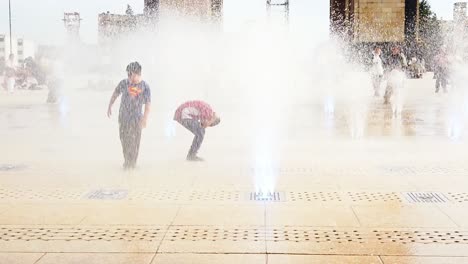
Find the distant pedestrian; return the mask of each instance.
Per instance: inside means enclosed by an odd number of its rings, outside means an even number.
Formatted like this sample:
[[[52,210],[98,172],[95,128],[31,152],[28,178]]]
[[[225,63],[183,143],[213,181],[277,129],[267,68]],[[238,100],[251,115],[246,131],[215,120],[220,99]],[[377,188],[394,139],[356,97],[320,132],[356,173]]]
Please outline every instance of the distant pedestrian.
[[[372,53],[372,64],[370,70],[374,92],[374,96],[378,97],[379,95],[380,97],[380,87],[382,82],[384,71],[382,58],[381,60],[381,48],[377,46],[376,46],[373,52]]]
[[[418,58],[414,57],[408,62],[408,74],[410,78],[415,79],[419,79],[423,77],[423,75],[425,72],[424,66],[422,61],[418,60]]]
[[[212,109],[210,105],[202,101],[188,101],[179,106],[176,111],[174,116],[174,120],[176,121],[187,129],[194,134],[194,138],[186,159],[189,161],[203,161],[203,159],[197,156],[199,150],[204,139],[205,133],[205,129],[208,127],[212,127],[217,125],[220,123],[220,119]]]
[[[148,116],[150,112],[151,100],[151,93],[149,85],[144,81],[143,81],[141,76],[142,66],[137,62],[131,62],[126,69],[128,78],[121,81],[116,88],[110,100],[107,113],[109,117],[112,115],[112,105],[119,96],[122,95],[119,113],[119,133],[123,151],[124,159],[125,160],[123,165],[124,169],[131,169],[135,168],[138,156],[142,129],[146,127]],[[145,107],[144,113],[142,113],[143,104]]]
[[[447,90],[448,76],[449,66],[449,62],[447,54],[444,49],[441,49],[434,59],[435,63],[435,72],[436,84],[436,88],[435,92],[438,93],[441,86],[446,94]]]
[[[15,88],[16,81],[17,63],[15,62],[15,58],[14,54],[10,54],[5,66],[5,86],[6,90],[10,93],[13,93]]]
[[[392,53],[389,57],[387,63],[387,79],[392,79],[391,75],[396,71],[404,73],[408,65],[407,62],[406,56],[402,53],[401,48],[400,46],[396,45],[395,44],[392,48]],[[392,82],[388,81],[384,97],[384,104],[388,104],[393,91]],[[400,73],[396,75],[400,76]]]

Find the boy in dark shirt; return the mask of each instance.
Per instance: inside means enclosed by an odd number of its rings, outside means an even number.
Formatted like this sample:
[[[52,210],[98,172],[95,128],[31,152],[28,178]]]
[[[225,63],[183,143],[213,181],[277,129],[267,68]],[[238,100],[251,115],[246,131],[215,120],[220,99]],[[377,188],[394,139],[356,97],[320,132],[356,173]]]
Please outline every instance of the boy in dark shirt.
[[[402,53],[401,48],[399,45],[394,45],[392,48],[392,53],[388,59],[387,62],[388,75],[390,75],[393,70],[396,70],[404,72],[407,66],[408,66],[407,63],[406,56]],[[384,97],[384,104],[388,104],[393,92],[393,87],[391,87],[391,83],[387,81],[387,85]]]
[[[133,62],[128,65],[126,70],[128,75],[127,79],[122,80],[116,88],[110,100],[107,114],[109,118],[112,114],[112,105],[119,96],[122,95],[119,113],[119,133],[125,161],[123,165],[124,169],[133,169],[136,165],[139,149],[142,129],[145,128],[150,110],[151,102],[151,93],[149,85],[141,79],[141,70],[142,68],[138,62]],[[142,113],[143,104],[145,107],[144,113]]]

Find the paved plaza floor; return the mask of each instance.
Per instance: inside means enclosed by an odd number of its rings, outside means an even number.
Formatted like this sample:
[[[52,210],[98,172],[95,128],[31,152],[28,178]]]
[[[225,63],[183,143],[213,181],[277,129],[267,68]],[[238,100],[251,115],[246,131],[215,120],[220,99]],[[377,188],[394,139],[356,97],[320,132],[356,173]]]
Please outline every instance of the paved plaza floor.
[[[114,116],[110,121],[105,114],[111,90],[103,91],[80,90],[69,94],[60,104],[45,105],[46,91],[0,93],[0,258],[1,264],[104,263],[162,264],[167,263],[256,263],[282,264],[286,263],[431,264],[468,263],[468,174],[467,141],[463,134],[466,118],[452,106],[453,94],[433,94],[433,79],[411,80],[402,118],[392,118],[390,107],[382,105],[382,99],[369,98],[360,121],[356,121],[346,104],[336,100],[332,111],[325,109],[321,100],[299,101],[295,104],[271,105],[259,116],[238,100],[208,100],[223,119],[219,126],[208,130],[200,155],[207,160],[201,163],[191,163],[184,160],[192,136],[170,120],[174,105],[154,88],[152,118],[143,135],[138,169],[122,171],[122,158],[116,120],[118,106],[114,107]]]

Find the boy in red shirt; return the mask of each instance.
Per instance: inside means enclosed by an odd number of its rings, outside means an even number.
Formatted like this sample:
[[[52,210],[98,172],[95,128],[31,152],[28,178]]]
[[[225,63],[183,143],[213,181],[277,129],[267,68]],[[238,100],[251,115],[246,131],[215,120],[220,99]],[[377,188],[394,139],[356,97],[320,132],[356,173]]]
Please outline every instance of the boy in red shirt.
[[[210,127],[216,126],[220,123],[220,119],[208,104],[202,101],[188,101],[179,106],[176,111],[173,119],[179,123],[195,135],[190,149],[187,156],[187,161],[204,161],[197,156],[198,151],[200,148],[204,138],[205,132],[205,128]]]

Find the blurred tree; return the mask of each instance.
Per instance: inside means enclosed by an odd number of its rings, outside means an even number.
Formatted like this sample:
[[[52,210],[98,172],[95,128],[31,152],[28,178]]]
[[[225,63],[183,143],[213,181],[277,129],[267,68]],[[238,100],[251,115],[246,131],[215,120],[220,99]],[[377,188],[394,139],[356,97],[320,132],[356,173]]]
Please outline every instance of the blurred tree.
[[[127,8],[125,13],[127,14],[125,15],[133,16],[134,14],[132,7],[128,4],[127,3]]]
[[[132,7],[128,4],[127,3],[127,8],[125,14],[126,12],[127,18],[127,22],[126,22],[128,27],[132,30],[134,30],[137,26],[137,20],[134,14]]]
[[[426,66],[429,70],[433,69],[433,60],[434,56],[438,53],[444,42],[441,30],[441,24],[436,15],[432,10],[430,5],[427,0],[422,0],[419,5],[419,36],[420,42],[419,44],[420,50],[418,55],[426,61]]]

